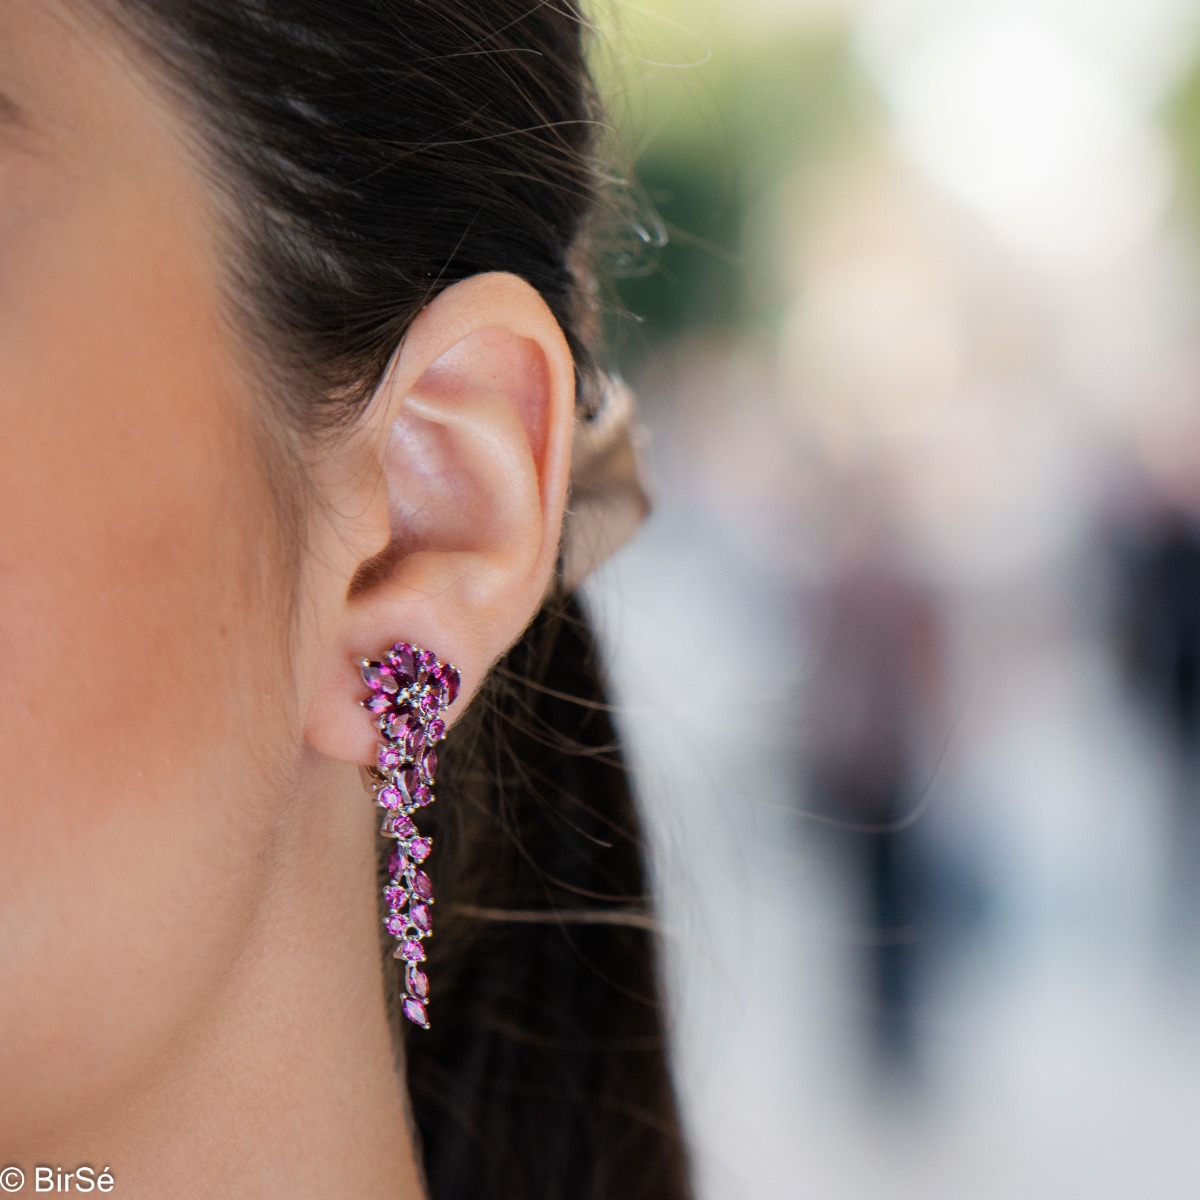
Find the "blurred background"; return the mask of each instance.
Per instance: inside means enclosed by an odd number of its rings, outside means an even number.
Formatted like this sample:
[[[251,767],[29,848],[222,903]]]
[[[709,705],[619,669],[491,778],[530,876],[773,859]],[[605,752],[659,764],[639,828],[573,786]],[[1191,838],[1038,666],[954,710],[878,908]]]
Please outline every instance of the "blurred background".
[[[612,105],[615,214],[602,248],[610,345],[640,404],[657,509],[642,530],[589,584],[656,849],[682,1095],[707,1200],[1054,1200],[1200,1197],[1200,1],[1163,0],[616,0],[604,11],[597,63]]]

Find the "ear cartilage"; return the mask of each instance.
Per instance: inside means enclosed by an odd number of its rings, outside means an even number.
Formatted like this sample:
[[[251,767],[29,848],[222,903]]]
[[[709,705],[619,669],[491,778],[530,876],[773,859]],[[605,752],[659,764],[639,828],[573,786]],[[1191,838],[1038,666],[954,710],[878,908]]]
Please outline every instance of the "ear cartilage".
[[[405,962],[405,989],[402,1010],[407,1019],[428,1030],[429,981],[421,966],[426,957],[424,942],[432,933],[430,910],[434,902],[431,881],[423,866],[432,849],[432,838],[421,836],[413,819],[418,810],[434,802],[434,776],[437,765],[437,745],[447,732],[441,712],[457,698],[462,680],[455,665],[440,660],[433,653],[407,642],[396,642],[378,661],[362,659],[359,666],[369,693],[360,703],[375,716],[382,739],[375,764],[366,770],[375,804],[383,811],[380,834],[395,841],[388,858],[388,881],[383,893],[386,904],[385,928],[398,942],[393,956]]]

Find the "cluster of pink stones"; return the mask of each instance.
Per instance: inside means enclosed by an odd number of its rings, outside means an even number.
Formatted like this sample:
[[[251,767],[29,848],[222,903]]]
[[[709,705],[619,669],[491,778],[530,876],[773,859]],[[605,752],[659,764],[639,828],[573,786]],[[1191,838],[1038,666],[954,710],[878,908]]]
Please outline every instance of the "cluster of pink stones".
[[[423,940],[432,934],[430,911],[433,901],[431,881],[422,866],[432,850],[432,839],[420,835],[412,815],[432,802],[438,743],[447,732],[440,712],[457,698],[461,682],[458,668],[407,642],[398,642],[379,661],[361,660],[360,671],[370,693],[361,703],[376,717],[382,740],[373,770],[375,804],[383,810],[381,834],[396,841],[389,854],[389,881],[383,892],[388,911],[384,921],[387,932],[398,940],[394,956],[405,963],[406,994],[401,1007],[409,1021],[428,1029],[429,980],[420,965],[426,958]]]

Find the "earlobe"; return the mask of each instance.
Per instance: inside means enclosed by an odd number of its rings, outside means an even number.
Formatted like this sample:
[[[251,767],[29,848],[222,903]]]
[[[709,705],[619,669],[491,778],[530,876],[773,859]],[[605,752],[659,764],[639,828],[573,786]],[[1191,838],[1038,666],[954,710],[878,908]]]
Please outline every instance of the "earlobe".
[[[357,665],[399,640],[414,642],[459,665],[463,695],[445,714],[452,723],[495,660],[515,641],[535,614],[554,570],[567,493],[574,414],[574,366],[562,331],[543,299],[528,283],[508,274],[486,274],[465,279],[439,295],[416,319],[345,453],[349,462],[365,453],[375,469],[353,473],[360,494],[340,497],[332,511],[359,514],[328,529],[330,586],[318,592],[333,609],[320,624],[329,631],[308,713],[305,738],[321,753],[347,762],[370,763],[377,748],[377,729],[358,704],[363,686]],[[329,464],[329,478],[339,476],[338,464]]]

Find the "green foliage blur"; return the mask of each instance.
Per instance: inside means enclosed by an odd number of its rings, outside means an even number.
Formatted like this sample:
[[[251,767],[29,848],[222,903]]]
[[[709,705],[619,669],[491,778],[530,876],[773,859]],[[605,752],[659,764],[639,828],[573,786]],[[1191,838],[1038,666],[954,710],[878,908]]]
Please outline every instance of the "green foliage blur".
[[[778,308],[777,281],[747,249],[754,224],[769,219],[763,205],[783,177],[816,178],[817,169],[859,138],[868,126],[872,100],[855,68],[844,29],[836,24],[750,39],[733,30],[713,31],[670,59],[672,28],[664,26],[651,63],[624,52],[622,28],[606,33],[605,47],[613,61],[602,58],[597,70],[615,129],[615,159],[625,163],[609,240],[599,266],[610,287],[606,335],[622,370],[630,371],[663,344],[687,335],[729,338],[770,330]]]

